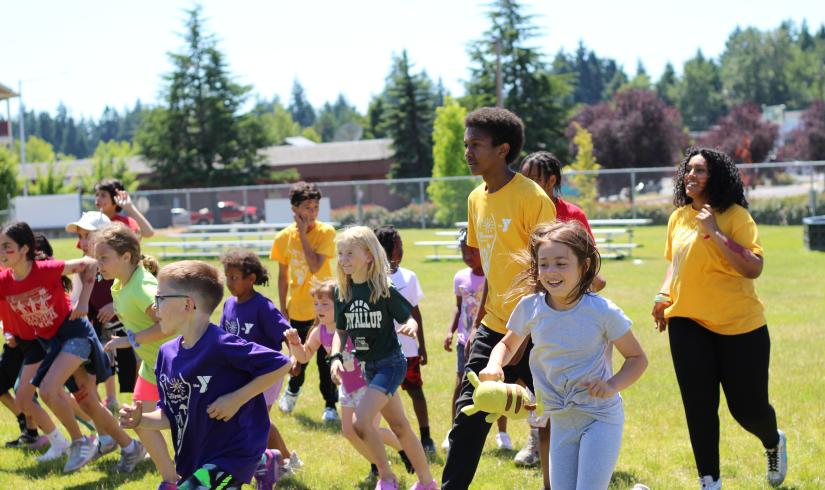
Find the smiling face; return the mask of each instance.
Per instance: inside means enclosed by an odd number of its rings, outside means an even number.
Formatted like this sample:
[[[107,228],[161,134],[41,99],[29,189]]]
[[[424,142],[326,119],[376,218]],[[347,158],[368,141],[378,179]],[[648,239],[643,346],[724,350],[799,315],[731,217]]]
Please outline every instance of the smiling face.
[[[98,265],[98,270],[105,280],[123,279],[129,276],[132,272],[133,267],[131,264],[131,255],[128,251],[122,255],[118,255],[117,251],[104,242],[96,242],[94,245],[94,257],[97,261]]]
[[[335,325],[334,310],[334,301],[332,297],[324,292],[318,292],[313,296],[315,313],[319,320],[319,323],[324,325],[331,326]]]
[[[21,262],[26,260],[26,256],[28,251],[28,246],[20,247],[15,241],[5,234],[0,234],[0,263],[5,267],[13,268]]]
[[[465,129],[464,140],[465,151],[464,155],[471,172],[474,175],[485,175],[492,171],[498,171],[502,166],[506,165],[506,158],[509,151],[509,145],[505,143],[494,147],[491,135],[485,130],[469,127]]]
[[[243,272],[240,268],[230,266],[224,268],[224,272],[226,281],[226,285],[231,294],[237,298],[246,298],[253,289],[256,276],[253,272],[244,277]]]
[[[339,243],[338,250],[338,260],[339,266],[344,273],[351,276],[354,281],[360,282],[366,279],[373,258],[366,249],[354,243],[344,243]]]
[[[538,279],[547,293],[547,299],[549,306],[559,309],[563,309],[570,306],[579,299],[571,299],[571,295],[578,287],[581,281],[584,268],[571,248],[563,243],[548,240],[540,244],[537,250],[537,267]]]
[[[691,158],[686,165],[684,177],[685,192],[687,196],[695,200],[702,199],[705,194],[707,185],[709,178],[709,170],[708,165],[705,159],[700,153]]]
[[[315,199],[309,199],[302,201],[298,206],[292,206],[293,212],[309,222],[310,227],[314,224],[319,213],[319,201]]]

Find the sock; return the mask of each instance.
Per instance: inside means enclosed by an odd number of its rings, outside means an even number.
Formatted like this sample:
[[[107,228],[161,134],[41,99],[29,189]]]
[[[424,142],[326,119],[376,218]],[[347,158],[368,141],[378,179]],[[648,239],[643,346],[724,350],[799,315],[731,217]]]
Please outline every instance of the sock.
[[[425,426],[427,427],[422,426],[420,429],[421,441],[426,441],[430,439],[430,430],[429,426]]]
[[[413,474],[414,472],[414,468],[406,453],[402,450],[399,451],[399,456],[404,464],[406,470],[409,474]]]
[[[25,432],[27,428],[25,415],[22,413],[18,415],[17,414],[17,419],[21,434]]]
[[[122,448],[125,452],[129,453],[133,452],[137,449],[136,442],[133,438],[126,447]]]
[[[65,439],[60,432],[56,427],[51,433],[45,434],[48,440],[51,445],[65,445],[67,441]]]

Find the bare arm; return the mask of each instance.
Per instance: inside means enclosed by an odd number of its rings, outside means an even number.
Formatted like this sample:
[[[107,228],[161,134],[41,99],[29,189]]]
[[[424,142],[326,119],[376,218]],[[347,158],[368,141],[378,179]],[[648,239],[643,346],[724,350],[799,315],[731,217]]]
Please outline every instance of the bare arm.
[[[474,320],[465,345],[465,358],[468,358],[472,342],[474,338],[476,331],[480,325],[486,313],[485,305],[488,293],[488,283],[485,277],[485,279],[482,294],[477,314]]]
[[[487,366],[479,373],[479,379],[483,381],[488,380],[504,380],[503,366],[507,365],[511,360],[527,337],[521,336],[510,330],[508,330],[504,337],[496,345],[493,349],[490,355]]]
[[[670,298],[670,287],[672,279],[673,268],[672,263],[669,263],[667,267],[664,280],[659,290],[661,292],[657,296],[651,313],[654,319],[655,326],[660,332],[666,330],[667,322],[664,316],[664,310],[672,304]]]
[[[705,205],[698,214],[697,218],[706,233],[705,238],[712,240],[722,253],[725,258],[737,272],[746,278],[755,279],[760,276],[763,268],[763,258],[744,247],[723,233],[718,227],[713,210],[710,205]]]
[[[146,218],[134,205],[127,191],[118,191],[115,200],[116,204],[117,204],[126,211],[126,213],[136,221],[139,227],[141,237],[146,238],[150,238],[155,235],[155,230]]]
[[[324,327],[319,326],[313,329],[306,340],[305,344],[301,344],[299,336],[296,329],[290,329],[285,332],[285,336],[287,339],[289,349],[291,354],[299,363],[303,364],[307,363],[312,356],[318,349],[321,344],[320,339],[320,334],[319,329]]]
[[[417,304],[413,309],[411,313],[412,318],[417,322],[418,326],[416,336],[418,343],[418,348],[421,365],[427,365],[427,353],[423,328],[423,322],[419,306]]]
[[[302,231],[299,226],[299,234],[302,247],[310,272],[314,274],[321,268],[326,258],[324,255],[315,252],[309,242],[306,232]]]
[[[150,430],[165,430],[170,428],[170,422],[161,409],[157,409],[151,412],[142,413],[142,402],[138,401],[131,405],[124,405],[120,411],[120,425],[125,428],[142,428]]]
[[[228,421],[236,414],[240,407],[256,396],[262,393],[277,382],[280,378],[284,377],[291,368],[291,364],[288,362],[276,370],[258,376],[242,387],[235,391],[226,394],[218,398],[207,407],[207,414],[212,418],[224,421]]]
[[[278,293],[280,310],[286,318],[289,318],[288,313],[286,308],[289,283],[289,266],[285,264],[279,263],[278,282]]]
[[[608,380],[592,380],[584,384],[591,396],[602,398],[608,398],[625,389],[639,379],[645,370],[648,364],[647,357],[632,331],[629,331],[621,337],[613,342],[616,347],[625,359],[625,361],[622,366],[616,374]]]
[[[456,309],[449,329],[445,337],[444,344],[444,349],[449,352],[453,351],[452,350],[452,341],[460,320],[462,300],[461,296],[456,295]]]
[[[66,261],[64,265],[63,274],[68,274],[77,273],[81,280],[82,286],[80,294],[77,303],[72,305],[71,320],[88,314],[88,304],[94,285],[95,278],[97,273],[97,262],[93,259],[89,257],[83,257],[83,258]]]

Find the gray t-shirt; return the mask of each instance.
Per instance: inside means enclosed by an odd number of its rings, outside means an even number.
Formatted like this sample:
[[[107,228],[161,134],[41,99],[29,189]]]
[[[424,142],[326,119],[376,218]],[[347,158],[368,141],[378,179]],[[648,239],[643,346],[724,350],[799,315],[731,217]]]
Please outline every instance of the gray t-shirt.
[[[608,422],[620,423],[624,419],[620,395],[607,399],[593,398],[581,385],[585,382],[594,379],[608,380],[613,374],[609,355],[612,343],[630,330],[631,322],[618,306],[601,296],[590,294],[583,296],[577,305],[566,311],[553,310],[546,302],[544,292],[525,296],[515,308],[506,327],[521,336],[532,335],[533,348],[529,359],[535,387],[542,399],[545,413],[559,413],[571,409],[585,412],[598,419]]]

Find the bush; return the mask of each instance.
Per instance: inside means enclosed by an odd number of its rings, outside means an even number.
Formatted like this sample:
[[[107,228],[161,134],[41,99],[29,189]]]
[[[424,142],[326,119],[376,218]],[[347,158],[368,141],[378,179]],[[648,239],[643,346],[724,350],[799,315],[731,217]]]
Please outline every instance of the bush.
[[[384,207],[377,205],[362,205],[363,219],[363,225],[371,227],[376,227],[389,222],[390,212]],[[334,209],[331,212],[331,217],[334,222],[338,222],[342,226],[358,224],[358,211],[355,205]]]
[[[435,225],[441,226],[445,224],[436,222],[436,206],[430,202],[425,202],[423,206],[419,204],[413,203],[389,213],[388,224],[391,224],[397,228],[413,228],[420,227],[422,213],[424,214],[426,225],[431,227]]]

